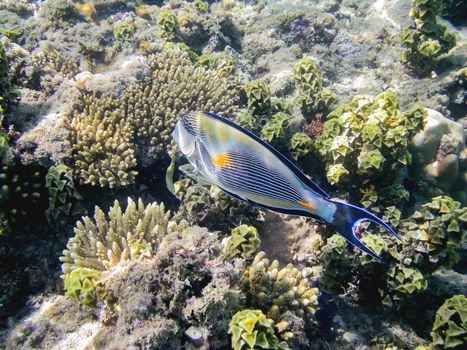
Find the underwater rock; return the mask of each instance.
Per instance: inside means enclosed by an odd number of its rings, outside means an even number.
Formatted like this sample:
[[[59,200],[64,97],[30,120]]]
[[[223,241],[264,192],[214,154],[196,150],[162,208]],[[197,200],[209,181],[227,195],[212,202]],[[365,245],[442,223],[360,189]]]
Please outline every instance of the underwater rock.
[[[428,113],[424,129],[414,136],[411,145],[410,150],[413,156],[413,172],[417,176],[434,180],[438,186],[453,192],[463,203],[467,202],[466,191],[467,193],[467,169],[465,160],[466,156],[465,137],[464,130],[462,124],[453,121],[445,117],[440,113],[431,109],[426,109]]]

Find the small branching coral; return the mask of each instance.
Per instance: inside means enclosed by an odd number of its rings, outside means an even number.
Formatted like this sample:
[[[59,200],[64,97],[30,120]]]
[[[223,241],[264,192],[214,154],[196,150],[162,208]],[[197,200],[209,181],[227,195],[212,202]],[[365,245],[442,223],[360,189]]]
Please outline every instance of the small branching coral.
[[[152,256],[161,239],[173,225],[169,224],[170,212],[165,212],[163,204],[152,203],[145,206],[140,198],[137,204],[128,197],[128,203],[125,211],[123,212],[117,200],[109,211],[107,217],[99,207],[95,208],[94,219],[86,216],[76,224],[74,237],[70,238],[60,260],[62,264],[62,270],[65,275],[79,268],[86,268],[101,271],[108,270],[119,262],[145,257]]]
[[[137,173],[133,168],[137,165],[134,153],[134,145],[132,141],[132,132],[131,127],[122,116],[117,98],[97,98],[86,94],[83,98],[83,108],[75,113],[70,123],[70,134],[75,164],[75,172],[81,183],[109,187],[124,186],[132,183]]]
[[[241,225],[231,230],[231,235],[227,241],[224,250],[224,254],[226,258],[235,257],[240,257],[244,259],[252,259],[256,254],[259,249],[260,242],[261,242],[257,231],[255,227],[246,225]]]
[[[322,78],[315,63],[311,59],[305,58],[293,66],[293,77],[300,96],[295,99],[295,103],[301,108],[303,115],[308,118],[316,113],[325,111],[335,99],[334,95],[329,91],[322,88]]]
[[[467,298],[463,295],[455,295],[444,302],[437,312],[431,333],[432,340],[432,345],[437,349],[461,349],[463,344],[467,343]]]
[[[272,326],[273,322],[269,319],[259,310],[246,309],[236,313],[232,318],[229,327],[229,331],[232,335],[232,346],[234,350],[261,349],[287,350],[289,347],[285,343],[281,343],[275,334]]]
[[[251,300],[252,305],[264,311],[268,317],[276,321],[280,321],[284,314],[289,310],[299,317],[308,319],[314,314],[319,293],[318,289],[311,286],[312,282],[307,276],[307,271],[300,271],[290,264],[279,270],[279,262],[276,260],[270,263],[264,252],[259,252],[255,257],[252,263],[245,271],[242,280],[242,285],[249,296]]]
[[[441,14],[444,5],[443,1],[435,0],[412,0],[410,14],[414,21],[412,25],[402,31],[400,35],[402,44],[406,47],[401,56],[401,61],[415,72],[422,74],[433,68],[437,58],[441,55],[450,51],[456,44],[456,39],[454,35],[446,32],[446,27],[438,23],[436,16]]]
[[[71,140],[75,165],[75,173],[82,183],[107,187],[124,186],[133,183],[137,173],[134,169],[137,163],[136,148],[142,156],[140,160],[150,164],[166,156],[165,152],[171,150],[171,133],[178,118],[193,110],[204,110],[231,116],[236,110],[237,96],[235,83],[227,77],[220,76],[216,71],[194,66],[187,52],[174,48],[164,50],[148,57],[147,61],[151,74],[143,82],[134,85],[119,98],[107,95],[99,97],[88,95],[83,96],[83,106],[76,111],[71,121]]]

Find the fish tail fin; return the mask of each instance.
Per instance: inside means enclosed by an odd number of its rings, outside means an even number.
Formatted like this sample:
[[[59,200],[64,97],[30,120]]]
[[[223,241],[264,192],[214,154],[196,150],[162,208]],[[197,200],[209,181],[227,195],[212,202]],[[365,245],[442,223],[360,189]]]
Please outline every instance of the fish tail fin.
[[[382,220],[373,214],[362,208],[346,203],[329,200],[331,202],[336,206],[336,211],[330,224],[351,244],[362,251],[376,259],[381,261],[380,257],[363,243],[358,236],[358,227],[361,222],[370,221],[382,226],[393,235],[400,240],[400,238],[392,228]]]

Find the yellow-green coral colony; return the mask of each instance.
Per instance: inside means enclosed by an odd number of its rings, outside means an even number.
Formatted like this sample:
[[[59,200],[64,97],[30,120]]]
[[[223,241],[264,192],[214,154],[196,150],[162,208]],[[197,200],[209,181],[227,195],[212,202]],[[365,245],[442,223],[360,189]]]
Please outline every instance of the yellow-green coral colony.
[[[259,249],[260,241],[259,235],[255,227],[246,225],[241,225],[233,229],[232,229],[230,238],[228,240],[224,249],[224,254],[227,258],[230,257],[241,257],[245,259],[252,259],[256,254]]]
[[[316,139],[315,148],[327,165],[327,173],[328,181],[332,184],[339,184],[351,179],[355,181],[359,177],[374,179],[380,179],[382,174],[387,171],[395,171],[406,167],[411,164],[411,156],[407,149],[409,141],[416,133],[422,129],[426,112],[416,106],[403,114],[399,108],[399,102],[396,96],[389,92],[385,92],[375,98],[368,96],[355,97],[348,106],[340,106],[327,116],[322,135]]]
[[[285,343],[281,343],[275,334],[272,320],[268,319],[260,310],[245,309],[236,313],[232,318],[229,327],[229,333],[232,334],[232,346],[233,350],[271,349],[272,350],[286,350],[290,348]]]
[[[62,263],[62,270],[65,275],[79,268],[86,268],[101,271],[108,270],[119,262],[144,257],[152,256],[161,239],[171,227],[169,221],[171,212],[166,212],[163,204],[152,203],[145,206],[140,198],[137,203],[128,198],[127,209],[123,212],[117,200],[106,215],[99,207],[95,208],[94,218],[84,217],[82,221],[78,221],[74,230],[75,234],[67,243],[67,249],[63,251],[63,256],[59,259]]]
[[[300,317],[307,318],[313,315],[317,306],[317,300],[319,293],[318,289],[311,286],[312,281],[308,279],[306,271],[300,271],[290,264],[281,269],[277,260],[269,262],[264,252],[258,252],[250,266],[245,270],[242,281],[245,290],[251,297],[252,302],[254,306],[264,311],[268,317],[276,321],[280,320],[282,314],[287,311],[291,311]]]
[[[164,50],[148,57],[147,62],[152,74],[141,83],[133,85],[122,97],[107,96],[99,97],[88,95],[83,95],[83,106],[76,112],[71,120],[71,140],[75,165],[75,172],[81,183],[109,187],[125,186],[135,182],[137,160],[136,155],[136,144],[146,148],[151,144],[153,157],[164,156],[165,151],[169,150],[171,142],[170,134],[178,117],[192,110],[199,109],[223,113],[225,115],[233,115],[236,109],[237,95],[232,81],[217,74],[216,71],[194,66],[190,60],[187,52],[175,48]]]
[[[423,73],[433,68],[436,60],[439,56],[450,51],[456,44],[456,39],[453,34],[447,32],[447,28],[443,25],[439,24],[436,17],[441,14],[444,5],[444,1],[434,0],[412,0],[411,3],[410,15],[414,21],[412,25],[402,30],[400,34],[400,38],[403,45],[406,49],[402,53],[400,58],[402,62],[416,72]]]
[[[431,333],[432,343],[436,348],[451,349],[460,349],[467,341],[467,299],[465,295],[455,295],[445,301],[438,310],[436,314],[435,319]]]

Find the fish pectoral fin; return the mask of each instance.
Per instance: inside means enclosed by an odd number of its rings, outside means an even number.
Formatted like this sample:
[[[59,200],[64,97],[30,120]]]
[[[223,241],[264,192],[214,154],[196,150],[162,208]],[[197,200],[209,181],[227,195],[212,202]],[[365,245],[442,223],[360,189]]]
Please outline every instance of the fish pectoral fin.
[[[241,197],[240,196],[228,191],[223,188],[219,186],[219,187],[222,191],[228,195],[241,201],[248,202],[249,202],[248,200]]]

